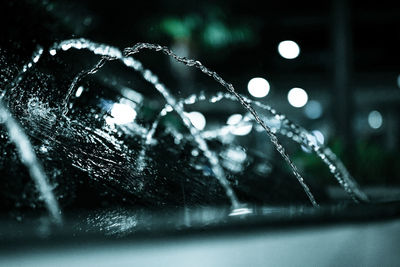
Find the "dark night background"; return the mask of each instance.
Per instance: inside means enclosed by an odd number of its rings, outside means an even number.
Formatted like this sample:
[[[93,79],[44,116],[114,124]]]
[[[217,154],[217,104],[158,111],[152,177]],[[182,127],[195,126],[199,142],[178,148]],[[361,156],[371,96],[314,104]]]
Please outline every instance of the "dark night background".
[[[309,130],[319,129],[324,135],[326,143],[344,162],[358,182],[364,186],[385,186],[396,187],[400,185],[399,129],[400,75],[400,58],[399,5],[394,1],[263,1],[143,1],[139,2],[129,1],[27,1],[5,1],[1,3],[1,46],[14,55],[15,62],[23,62],[38,44],[47,47],[56,41],[71,38],[83,37],[122,48],[140,42],[151,42],[169,46],[175,51],[184,53],[199,60],[218,72],[228,81],[232,82],[241,94],[248,96],[247,83],[253,77],[265,77],[271,84],[270,94],[261,101],[272,106]],[[216,85],[196,72],[179,76],[179,70],[165,57],[146,52],[137,57],[144,62],[172,88],[177,95],[187,95],[203,88],[215,89]],[[305,108],[294,108],[287,102],[287,93],[293,86],[306,89],[310,100],[318,101],[322,106],[322,115],[314,120],[306,116]],[[298,149],[291,152],[297,165],[312,178],[330,176],[316,159]],[[294,40],[301,48],[300,56],[291,60],[282,58],[277,51],[277,45],[284,40]],[[217,118],[236,111],[236,106],[215,105],[202,108]],[[382,124],[375,130],[368,123],[368,115],[375,110],[382,116]]]
[[[312,1],[212,1],[178,0],[162,1],[2,0],[0,4],[0,94],[5,93],[0,99],[0,266],[342,266],[399,266],[400,164],[400,1],[340,0]],[[127,68],[117,61],[109,62],[96,74],[82,78],[72,92],[68,115],[61,115],[63,99],[75,76],[98,62],[100,56],[84,50],[58,49],[56,55],[48,52],[53,43],[80,37],[122,49],[140,42],[156,43],[167,46],[179,55],[199,60],[233,85],[240,94],[269,105],[309,131],[337,155],[370,199],[353,202],[319,158],[288,138],[277,135],[321,206],[312,205],[281,156],[276,152],[264,131],[258,131],[254,123],[244,136],[231,131],[207,142],[226,174],[226,179],[243,205],[236,209],[225,193],[210,162],[175,112],[158,117],[166,102],[149,82],[134,70]],[[147,50],[133,56],[154,72],[178,100],[200,92],[212,95],[224,88],[197,70],[178,64],[165,55]],[[61,209],[44,200],[45,191],[36,189],[38,182],[21,160],[15,141],[10,138],[9,119],[14,118],[25,132],[42,167],[51,189],[46,195],[54,196]],[[198,111],[206,116],[205,131],[228,125],[227,119],[233,114],[246,116],[243,107],[235,101],[223,100],[217,103],[202,102],[184,106],[187,112]],[[270,83],[269,94],[260,99],[250,94],[248,83],[253,77],[262,77]],[[119,119],[112,114],[114,106],[124,103],[135,116],[127,123],[108,124],[107,119]],[[278,43],[292,39],[300,48],[300,54],[295,59],[286,59],[278,53]],[[288,98],[289,90],[296,87],[304,88],[309,99],[305,106],[296,108]],[[40,45],[45,51],[39,61],[24,73],[21,69]],[[151,145],[144,143],[146,134],[157,118],[160,119]],[[140,171],[140,154],[143,150],[146,164]],[[15,77],[23,78],[14,86]],[[134,97],[125,96],[123,92],[133,93]]]

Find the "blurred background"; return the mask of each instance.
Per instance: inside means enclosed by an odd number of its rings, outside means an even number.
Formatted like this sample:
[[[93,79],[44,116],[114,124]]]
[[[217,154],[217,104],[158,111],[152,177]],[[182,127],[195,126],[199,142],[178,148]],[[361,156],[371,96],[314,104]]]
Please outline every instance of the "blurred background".
[[[367,191],[370,186],[374,191],[384,186],[397,189],[400,185],[399,129],[400,75],[400,56],[399,7],[394,1],[311,1],[305,2],[283,1],[268,1],[261,3],[254,1],[144,1],[139,2],[111,1],[8,1],[1,4],[4,13],[1,17],[3,46],[11,50],[17,49],[20,58],[28,57],[37,45],[49,46],[55,41],[72,38],[83,37],[122,48],[140,42],[157,43],[168,46],[179,55],[197,59],[229,81],[243,95],[271,106],[314,133],[319,142],[329,146],[343,161],[353,176]],[[197,71],[171,61],[169,58],[148,52],[137,56],[165,82],[177,96],[184,97],[200,91],[215,92],[221,88]],[[317,158],[304,149],[288,149],[301,171],[315,183],[335,184],[329,177],[329,173]],[[212,120],[224,120],[232,114],[243,112],[241,106],[223,102],[220,106],[207,103],[196,106],[196,110],[213,118],[206,123],[212,125]],[[265,139],[264,135],[242,143],[255,146]]]
[[[211,150],[215,152],[229,182],[241,202],[254,204],[254,210],[232,213],[226,196],[217,180],[208,178],[215,174],[175,113],[162,119],[148,150],[143,149],[143,141],[166,103],[148,82],[111,61],[98,74],[82,79],[72,96],[68,118],[58,117],[60,104],[75,75],[98,61],[99,57],[83,51],[61,51],[44,53],[39,63],[29,70],[13,94],[7,98],[9,109],[27,134],[48,178],[65,220],[63,227],[53,228],[35,185],[9,137],[6,127],[0,127],[0,238],[0,249],[7,266],[55,266],[71,266],[71,262],[92,266],[132,263],[159,266],[159,261],[166,262],[224,266],[251,265],[293,266],[299,263],[318,266],[353,265],[376,266],[383,262],[390,266],[398,264],[399,222],[371,225],[371,221],[399,216],[398,202],[388,203],[400,199],[400,108],[400,7],[396,1],[352,1],[340,0],[318,1],[214,1],[174,0],[168,1],[23,0],[0,2],[0,92],[4,92],[39,45],[46,51],[56,42],[81,37],[122,49],[140,42],[158,43],[169,47],[178,55],[199,60],[233,85],[241,95],[272,107],[312,133],[315,142],[328,146],[344,163],[353,177],[373,200],[385,200],[384,204],[355,205],[334,179],[325,165],[310,151],[283,137],[278,136],[323,208],[314,209],[288,167],[269,142],[266,134],[253,125],[238,126],[238,121],[247,116],[242,106],[233,101],[223,100],[217,103],[202,100],[185,106],[193,125],[205,135],[225,125],[238,127],[206,141]],[[184,66],[159,53],[146,51],[134,56],[155,73],[178,100],[202,92],[209,97],[225,89],[197,70]],[[271,231],[285,226],[311,226],[304,231]],[[138,171],[141,150],[148,162],[147,168]],[[130,234],[136,235],[132,241],[105,243]],[[368,225],[339,226],[340,222],[367,221]],[[335,226],[327,229],[318,226],[333,221]]]
[[[400,71],[400,8],[394,1],[312,1],[307,3],[288,1],[268,1],[261,4],[257,1],[184,1],[144,1],[137,3],[90,1],[26,1],[26,7],[36,9],[39,14],[45,13],[47,19],[59,22],[59,24],[39,25],[33,15],[30,27],[42,27],[51,34],[39,37],[52,39],[52,33],[58,39],[83,36],[90,39],[120,47],[130,46],[137,42],[153,42],[168,46],[179,55],[198,59],[232,83],[241,94],[271,105],[307,129],[319,131],[325,143],[334,150],[361,184],[383,184],[398,185],[400,181],[399,133]],[[189,70],[185,67],[155,57],[153,68],[171,88],[179,88],[191,93],[204,89],[207,85],[199,72]],[[305,153],[300,152],[295,158],[307,171],[324,173],[313,165],[317,163]],[[262,84],[252,94],[248,86],[251,79],[257,77],[263,78],[269,83],[269,90],[264,92]],[[212,111],[221,116],[234,111],[223,105],[214,105]],[[292,88],[300,88],[305,91],[294,91],[294,101],[290,102],[289,93]],[[37,42],[42,40],[26,31],[25,37]],[[58,28],[62,28],[65,35],[61,37]],[[302,101],[302,92],[306,93],[308,97]],[[20,5],[11,1],[8,5]],[[203,105],[204,110],[211,107]]]

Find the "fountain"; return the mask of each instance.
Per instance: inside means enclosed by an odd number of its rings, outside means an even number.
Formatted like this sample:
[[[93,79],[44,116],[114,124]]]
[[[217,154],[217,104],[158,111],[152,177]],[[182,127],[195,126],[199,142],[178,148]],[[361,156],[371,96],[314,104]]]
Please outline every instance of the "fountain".
[[[259,125],[265,131],[276,149],[291,169],[313,206],[317,207],[318,203],[308,186],[285,150],[278,140],[276,133],[283,135],[308,148],[312,151],[328,166],[329,170],[343,188],[355,202],[368,200],[367,196],[362,192],[343,164],[330,149],[316,142],[306,130],[291,121],[271,107],[249,99],[237,93],[232,84],[226,82],[215,72],[210,70],[198,61],[177,56],[169,49],[163,46],[145,43],[139,43],[122,51],[116,48],[82,39],[71,39],[56,43],[49,49],[49,55],[54,56],[61,51],[67,51],[72,48],[79,50],[84,49],[102,57],[92,68],[82,71],[76,75],[70,85],[58,113],[67,122],[76,124],[80,127],[85,128],[85,126],[75,121],[69,122],[68,114],[71,97],[75,95],[79,83],[87,76],[97,73],[107,62],[117,60],[136,71],[162,95],[166,103],[148,130],[142,129],[142,147],[137,156],[135,172],[140,173],[146,169],[146,152],[153,142],[155,133],[159,125],[160,120],[170,112],[175,112],[189,131],[198,148],[208,160],[213,174],[225,191],[233,210],[230,214],[235,215],[252,212],[240,202],[230,184],[216,154],[209,148],[206,140],[212,139],[221,134],[226,134],[227,130],[242,124],[250,124]],[[188,66],[197,68],[206,75],[211,77],[225,88],[229,93],[220,92],[216,95],[207,97],[203,94],[193,95],[184,99],[175,99],[164,84],[160,82],[158,77],[149,70],[144,68],[142,64],[131,56],[144,49],[148,49],[163,53]],[[28,168],[54,221],[61,222],[60,213],[56,199],[52,193],[45,174],[35,155],[34,150],[27,137],[7,109],[5,103],[1,100],[1,115],[8,132],[16,146],[23,162]],[[202,101],[215,103],[223,99],[239,102],[251,116],[253,120],[241,121],[234,125],[227,125],[212,131],[201,131],[194,127],[183,107]],[[23,79],[25,74],[39,61],[43,51],[43,47],[38,47],[31,59],[22,69],[16,77],[2,93],[1,98],[14,94],[15,90]],[[94,138],[105,138],[105,140],[112,140],[111,136],[101,131],[94,130]],[[90,171],[90,167],[85,167],[83,162],[77,161],[72,165],[84,171]],[[278,121],[279,127],[269,123],[268,117]],[[259,108],[268,114],[259,114],[254,107]],[[111,141],[117,147],[121,146],[117,141]]]
[[[364,202],[368,201],[368,197],[365,194],[359,187],[354,179],[350,175],[346,168],[343,164],[331,150],[331,149],[315,141],[315,139],[309,138],[313,135],[300,126],[289,120],[285,115],[279,114],[276,110],[269,106],[261,103],[257,101],[253,101],[247,98],[243,98],[248,102],[268,113],[273,118],[279,122],[271,125],[270,127],[273,133],[278,133],[287,137],[295,142],[308,148],[316,154],[329,169],[331,173],[346,192],[356,202],[360,201]],[[223,99],[227,99],[233,101],[237,100],[230,94],[226,93],[218,93],[217,95],[206,97],[202,94],[198,95],[193,95],[181,101],[183,103],[187,105],[193,104],[199,101],[207,101],[213,103],[215,103]],[[215,137],[222,133],[225,134],[224,129],[229,129],[234,127],[227,125],[213,131],[205,133],[205,137],[207,136]],[[237,122],[237,126],[243,123],[243,119]],[[279,123],[279,127],[275,126]]]
[[[27,136],[12,116],[1,99],[0,100],[0,116],[1,122],[5,124],[9,137],[15,145],[19,154],[19,156],[22,162],[28,169],[30,175],[34,181],[42,199],[45,203],[52,220],[57,224],[62,224],[61,210],[49,184],[45,173],[35,154],[34,150]]]

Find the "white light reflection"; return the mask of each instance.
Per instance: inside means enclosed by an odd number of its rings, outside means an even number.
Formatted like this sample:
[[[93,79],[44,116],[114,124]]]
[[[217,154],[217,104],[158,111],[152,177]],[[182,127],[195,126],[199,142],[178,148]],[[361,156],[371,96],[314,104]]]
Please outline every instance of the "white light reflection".
[[[287,59],[293,59],[297,57],[300,53],[300,49],[297,43],[293,41],[287,40],[279,43],[278,47],[278,51],[281,56]]]
[[[375,110],[374,110],[370,112],[368,116],[368,123],[371,128],[376,129],[380,128],[381,127],[383,122],[383,118],[380,112]]]
[[[189,118],[194,127],[199,130],[203,130],[205,127],[206,123],[206,119],[205,119],[204,115],[199,112],[193,111],[194,112],[186,113],[185,113]]]
[[[242,119],[242,115],[240,114],[234,114],[230,116],[227,120],[227,124],[230,125],[235,125],[239,123]]]
[[[228,148],[224,155],[225,155],[226,158],[230,158],[229,159],[238,163],[243,163],[245,160],[247,156],[245,151],[237,148]]]
[[[121,95],[122,95],[126,98],[136,103],[142,103],[143,101],[143,96],[139,93],[132,89],[128,87],[122,87],[121,90]]]
[[[312,100],[307,103],[307,104],[304,111],[306,116],[311,119],[317,119],[321,117],[323,112],[322,107],[322,106],[319,101],[313,100]]]
[[[106,121],[109,124],[127,124],[133,122],[137,115],[136,111],[131,107],[129,105],[117,103],[114,103],[111,110],[111,114],[112,118],[107,118]]]
[[[238,208],[233,210],[232,211],[229,215],[230,216],[236,216],[250,214],[254,212],[251,209],[247,208]]]
[[[242,172],[244,168],[243,164],[246,160],[247,156],[246,152],[242,149],[238,147],[231,147],[221,153],[221,156],[223,159],[222,163],[224,167],[228,169],[233,172],[237,173]]]
[[[294,107],[298,108],[302,107],[307,104],[308,98],[308,96],[305,90],[301,88],[293,88],[288,92],[288,96],[287,97],[290,104]]]
[[[313,130],[310,134],[307,134],[307,138],[309,142],[310,142],[316,146],[320,146],[324,144],[325,140],[325,138],[321,131],[317,130]],[[301,149],[305,152],[307,153],[311,153],[312,152],[311,149],[303,145],[301,145]]]
[[[253,126],[252,125],[250,121],[249,123],[250,118],[246,117],[243,120],[243,116],[240,114],[232,114],[227,120],[227,124],[230,125],[235,126],[234,128],[230,129],[230,132],[235,135],[242,136],[244,136],[250,133],[252,129]]]
[[[76,93],[75,94],[76,97],[80,97],[84,89],[83,86],[79,86],[77,89]]]
[[[314,135],[317,142],[317,144],[324,144],[325,138],[321,131],[317,130],[313,130],[315,131],[310,132]]]
[[[251,79],[248,84],[248,90],[251,95],[255,97],[260,98],[264,97],[267,95],[268,95],[270,89],[270,85],[268,81],[266,79],[258,77]]]

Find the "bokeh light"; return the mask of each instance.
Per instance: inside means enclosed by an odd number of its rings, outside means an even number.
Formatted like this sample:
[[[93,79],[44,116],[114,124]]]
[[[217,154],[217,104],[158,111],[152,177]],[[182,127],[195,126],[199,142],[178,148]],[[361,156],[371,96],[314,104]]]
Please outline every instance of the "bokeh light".
[[[323,110],[322,106],[320,102],[315,100],[310,100],[312,101],[309,101],[305,107],[305,108],[304,112],[307,117],[311,119],[317,119],[321,117],[323,112]]]
[[[83,86],[79,86],[76,91],[75,95],[76,97],[80,97],[84,89]]]
[[[255,97],[260,98],[264,97],[268,95],[270,89],[270,85],[268,81],[266,79],[258,77],[251,79],[248,84],[248,90],[251,95]]]
[[[240,114],[232,114],[232,115],[228,117],[227,122],[228,125],[233,125],[237,124],[241,121],[243,116]]]
[[[286,40],[279,43],[278,47],[278,51],[280,55],[284,58],[289,59],[293,59],[299,56],[300,52],[300,48],[296,42],[290,40]]]
[[[133,122],[137,115],[137,112],[131,107],[130,106],[125,104],[116,103],[112,105],[111,114],[112,118],[113,116],[112,122],[118,124],[127,124]]]
[[[189,118],[194,127],[199,130],[203,130],[204,129],[206,124],[206,120],[203,114],[199,112],[195,111],[191,112],[186,114]]]
[[[375,110],[374,110],[370,112],[368,116],[368,123],[371,128],[376,129],[380,128],[382,126],[383,122],[383,118],[380,112]]]
[[[243,116],[240,114],[232,114],[227,120],[227,124],[230,125],[236,125],[236,127],[230,130],[231,133],[235,135],[242,136],[244,136],[250,133],[252,129],[252,125],[249,120],[249,118],[245,117],[243,120]]]
[[[324,144],[325,140],[325,138],[321,131],[317,130],[313,130],[311,133],[314,135],[318,145],[323,144]]]
[[[302,107],[307,104],[308,98],[308,96],[305,90],[301,88],[293,88],[288,92],[288,96],[287,97],[290,104],[291,105],[294,107],[298,108]]]

